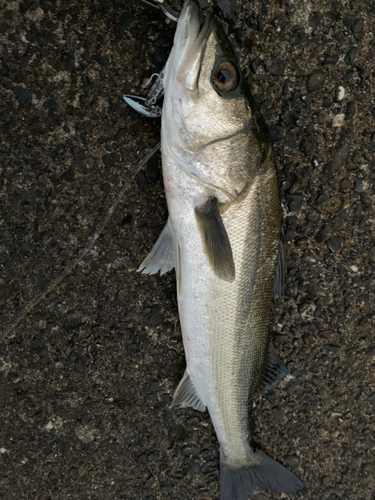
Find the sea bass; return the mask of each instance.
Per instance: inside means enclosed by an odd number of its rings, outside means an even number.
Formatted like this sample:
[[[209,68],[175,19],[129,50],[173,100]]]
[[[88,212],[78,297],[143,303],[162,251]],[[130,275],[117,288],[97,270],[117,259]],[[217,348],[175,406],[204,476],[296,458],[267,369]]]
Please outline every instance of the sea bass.
[[[216,17],[210,13],[204,20],[196,1],[188,0],[184,5],[179,20],[172,50],[163,73],[164,96],[161,144],[164,182],[169,214],[168,222],[152,251],[140,267],[145,273],[166,272],[175,266],[177,283],[178,305],[186,359],[186,371],[175,393],[173,403],[190,406],[200,411],[208,409],[220,444],[221,479],[221,500],[247,500],[258,490],[291,493],[303,487],[301,481],[281,465],[251,445],[251,412],[253,395],[262,387],[272,387],[288,373],[269,341],[269,314],[274,285],[280,239],[281,211],[275,162],[265,123],[256,106],[241,72],[232,47]]]

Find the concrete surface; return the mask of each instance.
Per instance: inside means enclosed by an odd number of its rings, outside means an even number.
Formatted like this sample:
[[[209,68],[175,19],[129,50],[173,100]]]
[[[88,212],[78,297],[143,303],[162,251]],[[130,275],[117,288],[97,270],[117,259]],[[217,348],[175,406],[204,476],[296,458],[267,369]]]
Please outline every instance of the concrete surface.
[[[174,275],[147,277],[134,272],[155,241],[167,218],[158,153],[152,158],[116,206],[114,214],[87,256],[16,325],[15,321],[80,256],[141,159],[159,140],[159,122],[141,118],[121,101],[124,93],[145,94],[144,80],[163,66],[171,47],[175,25],[137,1],[112,0],[47,1],[0,2],[1,79],[0,192],[0,323],[0,499],[99,499],[218,499],[218,446],[208,415],[185,409],[169,409],[171,395],[183,373],[184,361],[177,315]],[[265,452],[292,469],[307,485],[295,498],[308,500],[341,499],[364,500],[375,499],[375,376],[374,301],[375,237],[374,222],[375,162],[374,94],[375,72],[374,3],[369,0],[264,2],[238,2],[237,17],[228,20],[229,30],[252,90],[271,129],[279,169],[286,223],[288,271],[286,294],[271,315],[271,330],[277,350],[292,372],[293,378],[255,401],[255,438]],[[345,87],[345,99],[336,103],[337,87]],[[258,494],[256,500],[274,497]]]

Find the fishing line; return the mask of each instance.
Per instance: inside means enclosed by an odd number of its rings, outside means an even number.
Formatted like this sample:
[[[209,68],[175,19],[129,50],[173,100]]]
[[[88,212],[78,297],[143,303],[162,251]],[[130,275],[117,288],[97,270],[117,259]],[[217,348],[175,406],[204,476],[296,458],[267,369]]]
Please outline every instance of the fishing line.
[[[149,153],[144,156],[135,169],[130,175],[113,204],[110,208],[107,214],[101,223],[97,227],[94,235],[88,238],[89,243],[73,261],[70,265],[68,265],[60,275],[48,286],[46,290],[37,297],[28,305],[23,313],[16,319],[15,319],[2,335],[2,339],[8,337],[29,313],[54,289],[63,281],[65,277],[71,273],[74,269],[83,259],[92,248],[94,244],[98,239],[100,235],[107,225],[113,213],[119,204],[128,188],[139,172],[160,147],[160,140],[150,151]]]

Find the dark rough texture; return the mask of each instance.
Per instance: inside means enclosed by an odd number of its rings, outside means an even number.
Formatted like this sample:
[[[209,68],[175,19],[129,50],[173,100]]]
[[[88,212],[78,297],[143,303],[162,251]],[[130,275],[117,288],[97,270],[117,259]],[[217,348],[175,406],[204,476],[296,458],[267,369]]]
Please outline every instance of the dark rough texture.
[[[284,76],[285,70],[285,64],[282,60],[278,59],[274,61],[273,61],[270,67],[270,71],[271,75],[276,76]]]
[[[124,194],[107,226],[79,264],[9,333],[5,330],[73,263],[92,238],[139,161],[159,140],[159,122],[142,118],[123,103],[123,93],[147,94],[144,80],[161,68],[172,46],[174,23],[166,24],[162,14],[134,0],[31,1],[2,3],[0,14],[1,59],[0,64],[0,193],[1,213],[0,236],[0,498],[5,500],[152,499],[163,500],[218,499],[219,458],[217,441],[208,416],[189,409],[169,409],[172,394],[185,369],[178,321],[174,272],[162,277],[141,275],[135,271],[162,231],[167,215],[160,170],[160,155],[156,154]],[[275,147],[284,210],[287,251],[286,294],[270,315],[275,347],[294,376],[271,393],[259,395],[255,402],[255,440],[268,455],[291,468],[307,485],[295,498],[307,500],[342,498],[365,500],[375,498],[375,441],[374,422],[375,388],[374,303],[375,237],[374,226],[375,162],[375,72],[374,5],[369,1],[236,2],[236,19],[228,19],[228,28],[250,86],[277,143]],[[309,93],[306,84],[314,71],[323,71],[325,76],[318,89]],[[343,238],[340,250],[333,254],[325,242],[334,237]],[[272,75],[272,62],[284,61],[284,74]],[[341,85],[346,89],[343,101],[335,102],[336,88]],[[265,500],[273,497],[262,493],[255,498]]]

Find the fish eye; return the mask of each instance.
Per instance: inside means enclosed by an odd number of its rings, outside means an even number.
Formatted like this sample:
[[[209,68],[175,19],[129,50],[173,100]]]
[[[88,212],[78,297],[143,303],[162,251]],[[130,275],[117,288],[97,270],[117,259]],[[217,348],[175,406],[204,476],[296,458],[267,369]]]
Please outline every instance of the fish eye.
[[[233,63],[229,61],[226,61],[219,64],[216,68],[214,72],[213,79],[213,83],[217,90],[223,92],[227,92],[235,89],[238,85],[238,79],[237,72],[236,68]]]

